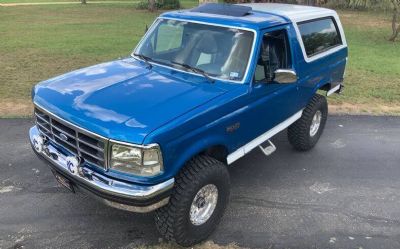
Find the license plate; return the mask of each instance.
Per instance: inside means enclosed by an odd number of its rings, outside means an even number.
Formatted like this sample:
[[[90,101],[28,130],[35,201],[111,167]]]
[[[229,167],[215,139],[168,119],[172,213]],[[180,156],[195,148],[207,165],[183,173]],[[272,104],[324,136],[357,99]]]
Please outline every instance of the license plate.
[[[69,190],[74,193],[74,191],[75,193],[74,188],[72,184],[71,181],[59,174],[53,170],[53,174],[58,182],[63,186]]]

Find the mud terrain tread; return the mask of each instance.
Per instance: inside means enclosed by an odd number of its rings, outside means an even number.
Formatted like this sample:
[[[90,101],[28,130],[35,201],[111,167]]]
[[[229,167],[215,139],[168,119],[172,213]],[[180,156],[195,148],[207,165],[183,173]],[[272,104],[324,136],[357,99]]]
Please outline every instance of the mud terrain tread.
[[[326,98],[323,95],[315,94],[309,103],[303,111],[301,118],[291,125],[288,129],[288,138],[290,143],[296,150],[303,151],[307,151],[314,147],[322,133],[327,119],[328,107]],[[310,138],[309,131],[312,119],[314,115],[317,110],[321,110],[322,114],[322,118],[320,127],[318,132],[314,138]]]
[[[185,222],[188,217],[184,215],[187,209],[188,205],[190,206],[193,197],[192,195],[198,191],[199,186],[204,178],[212,174],[217,174],[226,178],[229,184],[229,175],[227,171],[226,166],[219,161],[211,157],[204,155],[199,155],[188,161],[184,167],[175,178],[175,185],[168,204],[160,209],[156,210],[155,221],[158,231],[168,240],[173,241],[181,245],[186,246],[192,245],[207,238],[213,231],[212,229],[206,233],[201,235],[197,238],[189,238],[185,232]],[[217,217],[216,221],[219,222],[220,217]],[[220,203],[224,205],[223,210],[225,207],[226,203]]]

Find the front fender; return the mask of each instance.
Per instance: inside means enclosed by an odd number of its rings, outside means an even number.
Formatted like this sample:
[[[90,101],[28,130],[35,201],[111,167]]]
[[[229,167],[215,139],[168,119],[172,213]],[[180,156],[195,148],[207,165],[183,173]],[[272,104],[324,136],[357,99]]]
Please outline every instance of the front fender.
[[[208,149],[217,146],[221,146],[225,148],[226,152],[230,152],[234,150],[236,141],[227,131],[226,128],[232,121],[233,117],[229,116],[230,117],[223,116],[217,119],[210,118],[211,122],[197,126],[192,126],[193,123],[187,125],[187,127],[198,127],[191,130],[181,126],[173,128],[173,130],[168,132],[161,132],[163,135],[167,134],[171,135],[177,131],[188,131],[183,133],[179,132],[181,136],[176,136],[172,139],[159,139],[163,157],[165,169],[164,167],[163,179],[167,179],[175,176],[185,164],[188,161],[195,156]]]
[[[240,120],[239,116],[245,111],[241,108],[245,105],[244,98],[248,92],[248,85],[228,85],[234,89],[211,101],[205,105],[200,106],[159,128],[147,136],[144,143],[157,143],[161,146],[164,165],[164,173],[154,180],[161,181],[175,176],[188,160],[202,152],[212,147],[219,146],[223,146],[228,153],[233,151],[242,142],[243,138],[237,133],[229,132],[226,128]]]
[[[165,162],[168,168],[166,168],[165,175],[166,178],[175,176],[181,169],[185,164],[188,161],[195,156],[203,152],[207,149],[216,146],[222,146],[228,148],[225,140],[223,136],[216,134],[210,134],[205,137],[203,133],[198,133],[195,135],[192,134],[173,141],[167,145],[163,151],[164,162]]]

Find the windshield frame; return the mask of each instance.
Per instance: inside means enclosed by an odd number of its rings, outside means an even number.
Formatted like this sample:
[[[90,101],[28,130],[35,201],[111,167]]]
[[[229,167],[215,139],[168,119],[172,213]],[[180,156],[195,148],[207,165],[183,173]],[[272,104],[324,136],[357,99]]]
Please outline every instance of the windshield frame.
[[[130,56],[140,60],[143,60],[134,55],[138,49],[153,31],[157,26],[156,24],[163,20],[173,20],[200,24],[214,26],[230,28],[234,28],[240,30],[248,31],[253,32],[254,35],[252,43],[252,46],[248,61],[243,78],[239,82],[239,80],[224,79],[219,77],[209,76],[210,78],[215,80],[234,83],[238,84],[242,84],[246,82],[250,70],[251,62],[254,60],[256,43],[258,38],[258,32],[254,29],[249,28],[230,25],[219,24],[199,21],[190,20],[178,18],[162,17],[158,17],[152,24],[146,33],[142,38],[135,48]],[[201,74],[187,71],[188,70],[184,70],[174,67],[171,63],[171,66],[163,64],[158,63],[153,61],[149,61],[149,63],[162,67],[175,70],[181,72],[187,73],[189,74],[203,77]]]

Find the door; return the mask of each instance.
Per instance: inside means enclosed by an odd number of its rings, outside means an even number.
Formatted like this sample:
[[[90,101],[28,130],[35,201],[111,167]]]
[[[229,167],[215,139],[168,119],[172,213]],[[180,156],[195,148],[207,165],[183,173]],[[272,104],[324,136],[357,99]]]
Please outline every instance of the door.
[[[288,38],[288,32],[294,32],[292,25],[278,29],[265,31],[259,45],[260,49],[254,75],[254,78],[251,86],[251,90],[248,95],[249,103],[247,114],[248,118],[248,125],[246,130],[251,137],[248,141],[258,137],[278,125],[287,120],[295,114],[299,112],[301,108],[298,102],[298,88],[297,81],[290,83],[278,83],[275,79],[275,71],[279,69],[285,69],[295,71],[295,65],[292,59],[294,55],[290,41]]]

